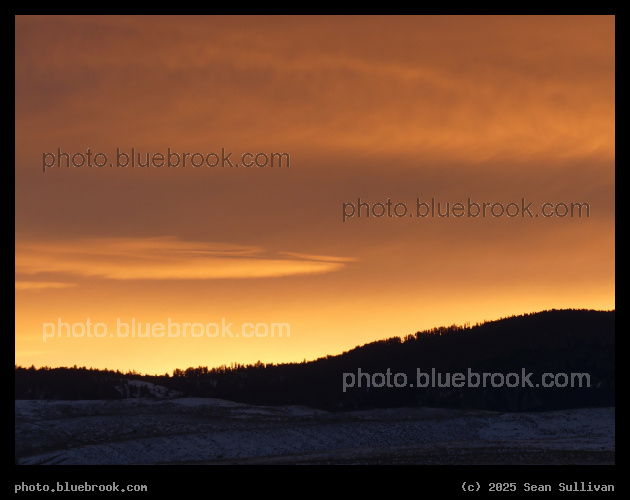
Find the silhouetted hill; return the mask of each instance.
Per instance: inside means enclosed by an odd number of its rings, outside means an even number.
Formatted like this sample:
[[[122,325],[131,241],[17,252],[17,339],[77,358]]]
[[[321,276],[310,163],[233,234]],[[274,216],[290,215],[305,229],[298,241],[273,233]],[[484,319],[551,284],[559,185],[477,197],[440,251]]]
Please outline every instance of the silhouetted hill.
[[[380,407],[427,406],[512,411],[523,411],[604,406],[614,406],[615,311],[552,310],[505,318],[476,325],[440,327],[410,335],[370,343],[340,354],[302,363],[221,366],[217,368],[200,367],[174,371],[173,375],[153,376],[80,368],[15,368],[15,399],[111,399],[142,394],[128,394],[120,389],[121,381],[127,379],[144,380],[193,397],[215,397],[253,404],[299,404],[330,410],[350,410]],[[462,387],[431,387],[417,387],[417,369],[430,375],[433,368],[444,379],[446,374],[463,373],[465,383],[469,372],[501,374],[487,379],[484,387]],[[589,374],[591,387],[571,387],[571,373]],[[556,381],[566,387],[541,387],[543,373],[561,374]],[[519,374],[518,387],[508,387],[506,383],[515,384],[514,375],[505,379],[502,387],[491,387],[510,373]],[[407,387],[395,387],[394,382],[402,383],[403,375],[394,380],[394,374],[405,374]],[[530,373],[531,388],[522,379],[524,373]],[[386,375],[388,368],[390,373],[389,383],[376,373]],[[359,368],[363,374],[361,387],[358,387]],[[351,374],[356,380],[350,388]]]

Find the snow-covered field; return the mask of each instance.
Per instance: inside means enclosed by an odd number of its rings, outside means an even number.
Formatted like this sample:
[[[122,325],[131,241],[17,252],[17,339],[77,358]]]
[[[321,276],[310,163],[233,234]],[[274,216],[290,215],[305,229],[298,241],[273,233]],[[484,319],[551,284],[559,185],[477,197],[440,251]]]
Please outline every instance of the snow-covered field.
[[[462,464],[497,463],[614,463],[615,408],[581,409],[535,413],[506,413],[420,408],[383,409],[342,413],[331,413],[299,406],[256,406],[215,399],[187,398],[162,400],[138,398],[112,401],[15,401],[15,433],[16,461],[20,464],[128,464],[207,463],[419,463],[457,463]]]

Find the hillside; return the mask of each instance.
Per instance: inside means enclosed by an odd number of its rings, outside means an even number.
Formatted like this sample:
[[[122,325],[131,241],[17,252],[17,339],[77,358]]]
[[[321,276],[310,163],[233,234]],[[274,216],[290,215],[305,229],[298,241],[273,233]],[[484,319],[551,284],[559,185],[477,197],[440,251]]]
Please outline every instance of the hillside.
[[[274,365],[264,364],[190,368],[159,376],[80,368],[15,368],[15,399],[118,399],[126,397],[168,398],[178,395],[227,399],[247,404],[270,405],[298,404],[333,411],[343,411],[375,408],[424,406],[503,411],[534,411],[615,406],[615,311],[552,310],[510,317],[475,325],[441,327],[401,337],[394,337],[357,347],[347,352],[307,362]],[[472,373],[518,374],[521,378],[517,387],[493,387],[488,378],[486,387],[432,387],[418,387],[418,370],[429,375],[432,369],[441,374]],[[540,381],[544,373],[567,374],[567,378],[559,378],[558,383],[567,383],[566,387],[542,387]],[[371,382],[381,383],[384,379],[373,374],[386,374],[388,368],[391,375],[399,374],[398,381],[406,377],[406,387],[396,387],[392,382],[376,388]],[[589,386],[570,387],[571,373],[587,374]],[[140,385],[132,379],[164,388],[157,391],[150,385]],[[521,379],[530,372],[531,387]],[[365,373],[362,385],[358,387],[359,373]],[[353,376],[356,384],[349,386]]]

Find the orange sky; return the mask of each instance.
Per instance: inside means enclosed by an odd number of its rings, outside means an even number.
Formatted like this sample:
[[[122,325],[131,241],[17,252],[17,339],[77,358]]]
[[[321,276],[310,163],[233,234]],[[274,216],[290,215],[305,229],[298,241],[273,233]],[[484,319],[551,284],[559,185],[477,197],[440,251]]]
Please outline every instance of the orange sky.
[[[362,17],[16,17],[16,330],[16,364],[59,366],[75,365],[158,373],[189,366],[294,361],[338,353],[362,343],[428,328],[555,308],[614,309],[615,17]],[[141,153],[230,153],[236,163],[244,152],[289,153],[290,168],[50,168],[43,172],[43,153],[100,151],[110,158],[133,147]],[[589,218],[416,218],[416,198],[443,202],[531,203],[533,213],[544,203],[588,202]],[[245,323],[290,323],[290,337],[118,338],[117,319],[126,322],[231,323],[233,334]],[[343,203],[356,203],[358,198],[369,203],[405,203],[413,217],[350,218],[343,222]],[[104,323],[108,333],[104,338],[43,337],[44,323]]]

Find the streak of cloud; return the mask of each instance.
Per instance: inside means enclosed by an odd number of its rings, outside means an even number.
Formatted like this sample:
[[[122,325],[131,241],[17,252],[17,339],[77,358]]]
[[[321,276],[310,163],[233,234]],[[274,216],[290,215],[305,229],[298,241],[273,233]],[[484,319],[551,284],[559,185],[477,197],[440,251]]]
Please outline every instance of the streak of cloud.
[[[31,242],[20,242],[16,244],[16,273],[30,275],[41,273],[57,273],[87,277],[95,277],[118,280],[196,280],[219,279],[264,278],[325,273],[339,270],[344,267],[343,259],[326,256],[319,260],[314,256],[291,258],[273,258],[259,248],[219,243],[187,242],[168,237],[153,238],[107,238],[79,239],[49,243],[45,246]],[[34,282],[18,281],[15,289],[38,288]]]

